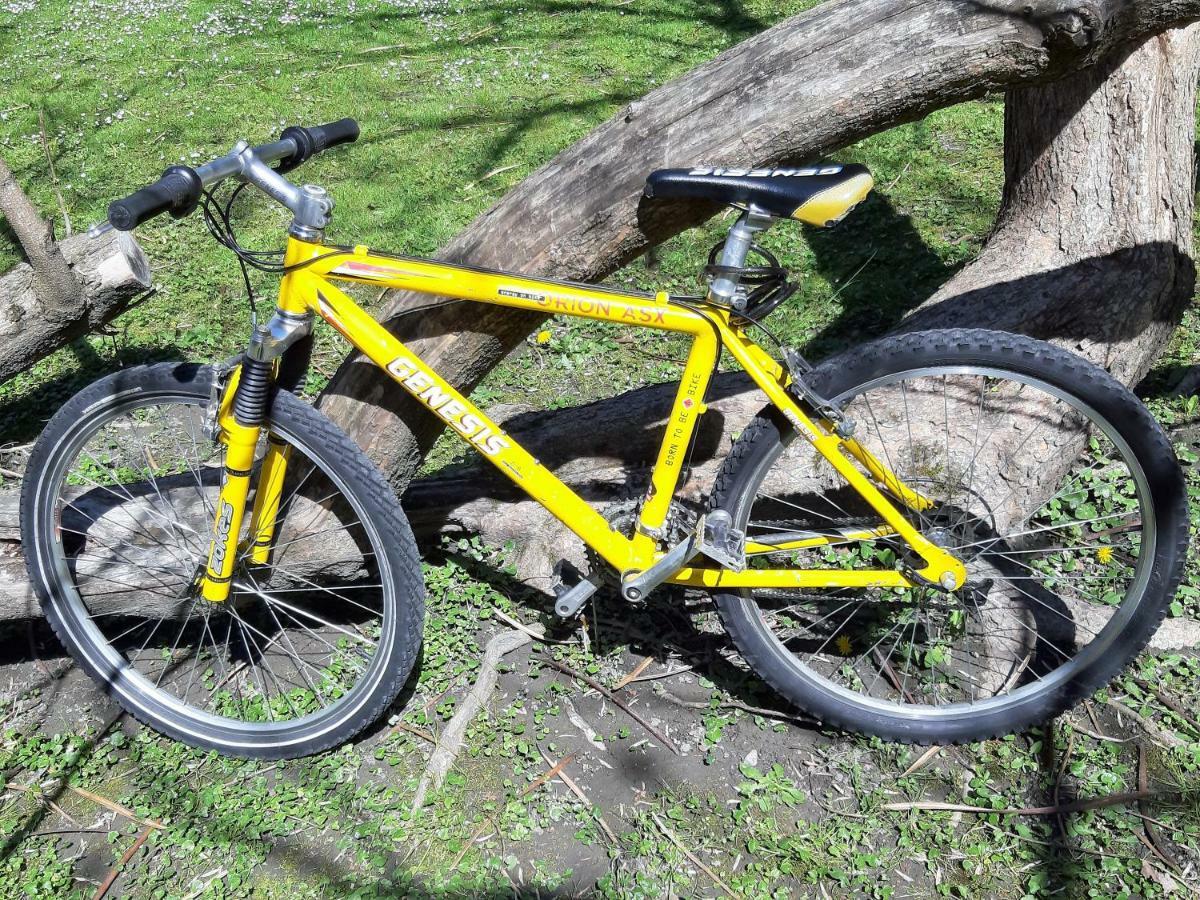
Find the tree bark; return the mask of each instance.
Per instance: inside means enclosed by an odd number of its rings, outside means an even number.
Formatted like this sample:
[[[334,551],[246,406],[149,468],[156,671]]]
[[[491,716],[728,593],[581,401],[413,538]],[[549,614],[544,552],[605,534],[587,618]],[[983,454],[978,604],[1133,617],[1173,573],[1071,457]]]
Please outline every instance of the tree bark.
[[[906,320],[905,329],[963,326],[1017,331],[1059,343],[1103,366],[1128,385],[1140,381],[1167,341],[1196,289],[1193,250],[1196,86],[1200,65],[1200,28],[1194,26],[1157,35],[1131,50],[1116,52],[1096,66],[1048,85],[1015,89],[1007,93],[1005,109],[1005,185],[1000,213],[983,251]]]
[[[51,228],[24,193],[4,160],[0,158],[0,214],[6,218],[22,247],[32,270],[34,285],[46,317],[58,320],[69,319],[80,298],[80,288],[71,273],[69,265],[55,242]]]
[[[702,163],[762,166],[810,159],[933,110],[1018,85],[1047,82],[1090,65],[1110,51],[1200,16],[1200,0],[890,0],[832,0],[742,43],[635,102],[527,178],[444,248],[443,259],[566,278],[595,279],[716,211],[711,205],[647,203],[640,198],[645,176],[656,167]],[[405,316],[415,298],[399,294],[388,301],[381,317],[411,348],[460,389],[471,389],[541,320],[536,314],[451,301]],[[322,408],[366,449],[399,490],[404,488],[443,425],[366,362],[351,357],[340,368],[321,401]]]
[[[161,478],[153,485],[124,484],[120,493],[102,487],[72,488],[71,506],[61,519],[64,533],[85,536],[93,551],[75,556],[71,563],[76,584],[91,610],[109,615],[170,616],[184,613],[190,603],[169,549],[176,542],[158,506],[168,504],[187,522],[206,520],[220,484],[220,469],[209,469],[207,506],[191,475]],[[344,530],[331,529],[320,542],[297,540],[320,529],[329,510],[319,504],[321,494],[304,493],[292,498],[291,513],[280,525],[273,562],[280,567],[272,576],[272,589],[334,583],[352,576],[362,561],[361,551]],[[38,603],[20,553],[19,490],[0,491],[0,620],[38,617]],[[190,548],[201,560],[205,549],[198,538]]]
[[[21,263],[0,278],[0,383],[23,371],[35,362],[75,339],[104,325],[125,309],[130,301],[149,287],[151,279],[148,264],[140,248],[130,235],[112,232],[94,240],[85,234],[75,235],[54,246],[56,252],[61,253],[76,291],[76,300],[68,311],[56,306],[58,299],[42,290],[35,268],[28,263]]]

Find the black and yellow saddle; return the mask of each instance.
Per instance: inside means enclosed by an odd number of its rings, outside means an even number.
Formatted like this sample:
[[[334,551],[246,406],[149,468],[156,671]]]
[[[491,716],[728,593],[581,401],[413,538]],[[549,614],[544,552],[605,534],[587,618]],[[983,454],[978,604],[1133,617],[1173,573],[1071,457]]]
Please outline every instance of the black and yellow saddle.
[[[829,165],[794,168],[732,168],[704,167],[656,170],[648,177],[644,191],[645,197],[666,199],[679,198],[704,199],[730,204],[750,206],[774,216],[793,218],[820,228],[836,224],[864,199],[873,187],[873,178],[865,166],[857,164]]]

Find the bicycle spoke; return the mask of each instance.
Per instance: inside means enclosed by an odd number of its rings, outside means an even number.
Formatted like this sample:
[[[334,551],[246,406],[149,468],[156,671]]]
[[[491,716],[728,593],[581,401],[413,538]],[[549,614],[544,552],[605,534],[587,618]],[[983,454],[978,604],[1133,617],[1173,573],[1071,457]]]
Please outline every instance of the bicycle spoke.
[[[820,682],[899,706],[916,705],[938,711],[998,702],[1009,692],[1034,690],[1078,666],[1078,656],[1099,639],[1143,562],[1141,504],[1129,489],[1133,469],[1097,427],[1090,428],[1087,449],[1078,460],[1054,459],[1064,473],[1018,521],[998,525],[993,515],[1018,498],[1041,449],[1067,447],[1058,435],[1088,426],[1081,410],[1024,382],[978,372],[953,371],[899,377],[861,395],[839,395],[847,415],[860,426],[854,437],[901,481],[932,501],[928,508],[905,512],[917,528],[930,534],[967,567],[967,583],[952,593],[924,587],[900,589],[857,588],[841,598],[785,591],[753,591],[762,622],[795,663]],[[871,528],[853,516],[813,450],[797,440],[786,447],[769,472],[763,472],[743,527],[750,540],[765,542]],[[898,535],[755,553],[755,564],[809,569],[870,568],[919,562]],[[1101,485],[1104,504],[1085,505],[1093,485]],[[770,610],[769,596],[783,601]]]
[[[379,574],[376,543],[360,509],[299,446],[293,444],[289,463],[296,472],[276,513],[278,540],[271,553],[302,561],[315,555],[324,571],[341,573],[323,584],[301,563],[252,565],[248,551],[239,554],[229,599],[215,603],[200,597],[198,576],[206,559],[223,462],[223,449],[199,433],[203,405],[150,399],[117,412],[93,430],[68,463],[55,506],[54,534],[69,571],[71,600],[123,661],[117,675],[143,694],[161,695],[161,703],[230,722],[240,729],[281,726],[326,713],[356,691],[376,659],[380,634],[388,624],[391,585]],[[252,472],[259,473],[268,442],[261,438]],[[277,593],[267,585],[272,576],[281,582]],[[146,615],[146,605],[162,615]]]

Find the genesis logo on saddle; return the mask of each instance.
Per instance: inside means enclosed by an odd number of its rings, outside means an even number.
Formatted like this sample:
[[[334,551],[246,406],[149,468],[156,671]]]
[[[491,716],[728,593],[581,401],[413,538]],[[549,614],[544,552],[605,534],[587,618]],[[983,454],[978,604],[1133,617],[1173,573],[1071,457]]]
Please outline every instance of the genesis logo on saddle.
[[[828,227],[842,220],[864,199],[873,187],[873,179],[866,167],[858,164],[795,168],[739,168],[695,167],[688,169],[664,169],[653,172],[647,179],[644,194],[647,198],[664,199],[689,198],[754,207],[773,216],[791,218],[819,227]]]

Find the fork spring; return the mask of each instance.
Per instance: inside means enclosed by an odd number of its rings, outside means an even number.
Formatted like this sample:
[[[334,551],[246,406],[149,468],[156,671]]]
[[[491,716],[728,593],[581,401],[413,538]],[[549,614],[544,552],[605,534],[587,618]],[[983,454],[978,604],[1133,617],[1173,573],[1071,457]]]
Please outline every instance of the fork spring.
[[[272,363],[253,359],[248,355],[242,359],[241,372],[233,405],[233,414],[239,424],[246,427],[261,427],[266,418]]]

